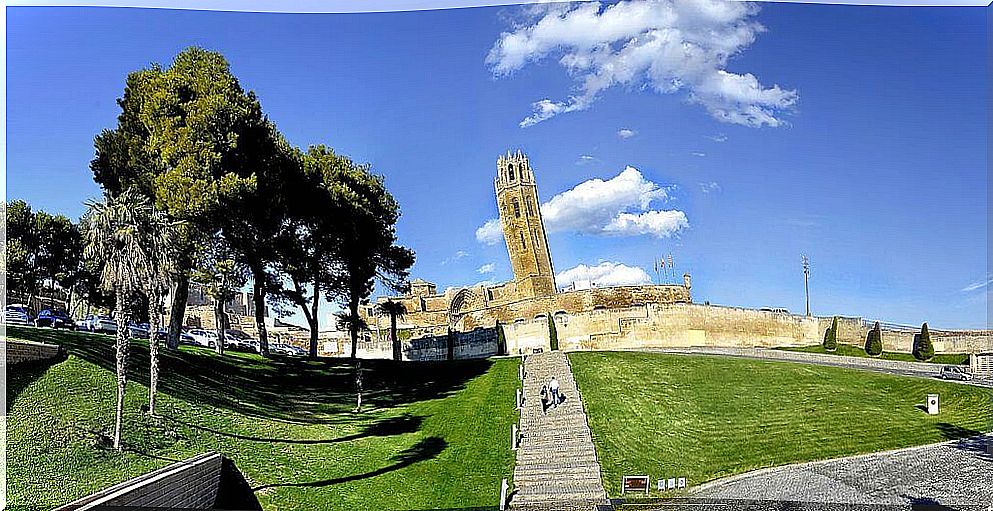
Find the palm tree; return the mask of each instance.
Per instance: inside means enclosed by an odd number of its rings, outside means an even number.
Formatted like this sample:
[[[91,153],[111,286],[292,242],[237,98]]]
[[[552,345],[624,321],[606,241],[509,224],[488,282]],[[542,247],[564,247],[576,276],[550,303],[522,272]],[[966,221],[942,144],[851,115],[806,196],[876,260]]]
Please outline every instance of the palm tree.
[[[355,383],[357,399],[357,405],[354,412],[362,412],[363,381],[362,378],[362,367],[361,358],[357,358],[358,331],[369,328],[365,321],[360,315],[351,313],[347,311],[343,311],[336,314],[339,329],[340,328],[348,328],[351,338],[351,357],[355,379]]]
[[[403,319],[408,311],[403,303],[398,301],[388,300],[377,306],[379,313],[386,314],[390,316],[390,338],[392,346],[393,358],[396,361],[400,361],[402,357],[401,352],[401,348],[397,333],[397,323],[398,319]]]
[[[114,438],[114,448],[120,450],[124,399],[127,381],[128,349],[128,325],[132,318],[136,302],[152,281],[158,279],[164,267],[161,254],[171,241],[171,224],[161,212],[156,211],[150,200],[131,188],[117,196],[108,196],[101,202],[87,202],[88,210],[83,220],[84,226],[85,257],[95,262],[100,270],[100,282],[103,289],[116,295],[116,303],[114,313],[118,326],[116,341],[117,396]],[[157,373],[157,360],[153,364]],[[156,336],[152,333],[152,345]],[[157,374],[152,377],[157,382]]]

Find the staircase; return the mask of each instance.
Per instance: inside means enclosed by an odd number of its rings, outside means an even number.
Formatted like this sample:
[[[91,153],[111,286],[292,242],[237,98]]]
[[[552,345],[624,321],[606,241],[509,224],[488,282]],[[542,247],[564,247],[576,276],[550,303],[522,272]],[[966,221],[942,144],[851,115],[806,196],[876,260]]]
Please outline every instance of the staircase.
[[[560,350],[546,353],[528,355],[524,363],[525,373],[524,387],[525,401],[521,414],[521,443],[518,449],[514,477],[515,491],[510,503],[511,509],[532,511],[593,510],[599,504],[607,504],[606,495],[600,477],[600,470],[581,399],[566,356]],[[549,408],[544,412],[540,392],[542,386],[548,383],[553,375],[558,379],[564,400],[557,408]]]

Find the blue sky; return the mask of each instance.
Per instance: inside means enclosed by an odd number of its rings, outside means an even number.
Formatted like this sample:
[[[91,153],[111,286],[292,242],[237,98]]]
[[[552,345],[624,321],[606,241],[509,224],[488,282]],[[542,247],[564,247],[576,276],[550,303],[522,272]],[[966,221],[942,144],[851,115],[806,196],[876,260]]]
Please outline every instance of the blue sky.
[[[547,98],[561,110],[584,96],[582,71],[564,69],[562,56],[590,56],[570,46],[569,34],[550,32],[545,41],[525,30],[552,13],[502,7],[377,14],[263,14],[103,8],[7,8],[7,199],[25,199],[36,208],[78,217],[84,200],[100,194],[88,170],[94,134],[114,125],[126,73],[154,62],[166,64],[187,45],[200,45],[224,53],[244,86],[257,92],[267,113],[295,145],[325,143],[374,166],[401,203],[400,239],[418,253],[413,274],[447,287],[512,277],[504,246],[478,241],[475,231],[497,214],[492,183],[497,155],[512,149],[528,152],[543,203],[594,178],[608,183],[591,189],[606,191],[628,165],[638,170],[642,195],[585,212],[576,192],[561,200],[577,210],[552,212],[558,219],[549,237],[556,272],[606,263],[652,270],[653,256],[672,252],[678,272],[692,273],[694,301],[743,306],[780,306],[803,312],[802,252],[811,259],[811,301],[814,314],[858,315],[911,325],[928,320],[933,327],[985,327],[987,323],[987,8],[908,8],[765,4],[738,19],[754,32],[725,63],[702,58],[703,75],[671,69],[659,80],[620,78],[591,94],[589,102],[524,128],[534,102]],[[653,211],[682,213],[687,223],[609,230],[603,221]],[[755,76],[754,90],[715,89],[699,76],[725,76]],[[534,36],[520,48],[486,59],[505,32]],[[720,112],[739,114],[760,106],[772,121],[755,128],[756,118],[722,123]],[[656,89],[674,80],[681,85],[668,94]]]

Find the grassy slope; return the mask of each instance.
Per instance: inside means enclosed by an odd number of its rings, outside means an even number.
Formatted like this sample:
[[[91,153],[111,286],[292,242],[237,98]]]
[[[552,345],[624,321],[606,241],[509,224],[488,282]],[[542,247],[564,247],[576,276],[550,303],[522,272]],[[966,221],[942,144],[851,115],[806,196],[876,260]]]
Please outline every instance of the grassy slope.
[[[608,494],[618,496],[621,476],[648,474],[654,478],[686,476],[689,486],[757,468],[878,451],[946,440],[993,430],[989,390],[945,382],[805,364],[716,357],[635,353],[583,352],[568,355],[583,395]],[[940,393],[941,414],[929,417],[922,409],[926,393]]]
[[[869,356],[862,347],[839,343],[836,351],[832,352],[827,351],[821,344],[799,347],[790,347],[776,348],[785,351],[789,351],[857,357],[867,358]],[[944,353],[942,354],[937,354],[931,359],[927,361],[927,363],[960,365],[969,363],[969,354],[957,353]],[[878,358],[889,360],[912,362],[919,362],[911,353],[891,352],[883,352]]]
[[[139,409],[147,400],[147,346],[132,345],[133,369],[126,404],[125,453],[118,453],[99,447],[99,430],[109,434],[113,423],[115,378],[112,369],[112,340],[106,336],[8,327],[10,336],[67,345],[70,357],[53,365],[15,366],[8,370],[8,505],[49,508],[180,459],[214,449],[232,458],[257,490],[256,495],[267,510],[300,509],[407,509],[496,505],[500,479],[511,475],[514,459],[505,438],[515,415],[512,396],[518,364],[509,360],[426,363],[365,362],[368,412],[353,415],[352,374],[346,361],[263,360],[254,355],[236,354],[220,357],[207,350],[191,347],[164,354],[160,420],[148,419]]]

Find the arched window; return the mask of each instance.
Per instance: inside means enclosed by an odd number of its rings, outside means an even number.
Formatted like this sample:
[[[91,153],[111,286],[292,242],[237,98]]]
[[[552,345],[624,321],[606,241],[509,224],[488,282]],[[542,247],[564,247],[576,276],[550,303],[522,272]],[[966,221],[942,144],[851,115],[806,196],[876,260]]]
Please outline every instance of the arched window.
[[[522,249],[527,247],[526,246],[525,242],[524,233],[522,232],[520,232],[520,236],[521,244]]]
[[[527,216],[533,216],[532,202],[531,204],[530,200],[528,203],[527,201]]]
[[[508,165],[508,179],[511,181],[515,180],[515,170],[513,164],[509,164],[511,165]]]
[[[520,216],[520,205],[517,199],[515,198],[513,199],[512,200],[512,204],[513,210],[515,217],[519,218]]]

